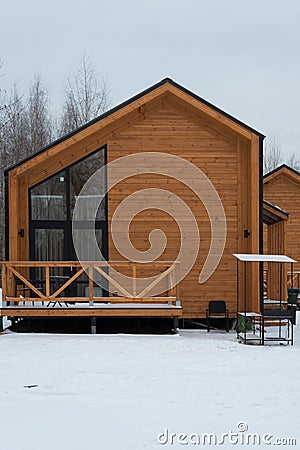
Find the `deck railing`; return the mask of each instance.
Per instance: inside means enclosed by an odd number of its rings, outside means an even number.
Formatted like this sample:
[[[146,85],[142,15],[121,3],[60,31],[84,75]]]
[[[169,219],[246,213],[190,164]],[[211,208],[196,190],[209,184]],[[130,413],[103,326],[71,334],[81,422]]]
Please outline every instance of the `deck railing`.
[[[296,271],[292,272],[288,271],[290,272],[287,272],[287,284],[288,288],[290,288],[292,287],[300,289],[300,271]]]
[[[90,262],[59,261],[51,262],[16,261],[2,263],[2,307],[23,302],[39,302],[46,306],[51,303],[62,302],[66,304],[70,302],[90,302],[91,306],[93,302],[126,303],[176,303],[179,297],[177,280],[179,267],[177,263],[166,261],[147,264],[122,261],[112,261]],[[144,270],[158,272],[148,285],[138,292],[137,288],[138,280]],[[110,267],[126,272],[131,284],[131,287],[121,285],[109,272]],[[107,296],[99,296],[94,280],[98,275],[109,285],[109,291],[114,293]],[[85,281],[81,281],[87,287],[85,296],[68,295],[85,272],[87,275]],[[160,283],[164,283],[165,289],[161,296],[151,296],[151,291]],[[39,279],[32,277],[33,273],[39,273]],[[66,273],[69,275],[56,275]]]
[[[287,271],[286,288],[287,289],[293,287],[296,288],[300,289],[300,271],[296,271],[290,272],[292,271]],[[268,294],[268,270],[264,268],[263,275],[263,280],[264,298],[267,298]],[[287,290],[286,291],[286,297],[287,295]]]

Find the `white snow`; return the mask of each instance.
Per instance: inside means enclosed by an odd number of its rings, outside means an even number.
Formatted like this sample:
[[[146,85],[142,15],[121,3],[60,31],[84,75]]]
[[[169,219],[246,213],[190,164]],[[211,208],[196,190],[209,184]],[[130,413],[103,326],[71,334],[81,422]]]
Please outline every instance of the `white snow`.
[[[287,256],[283,255],[276,255],[256,254],[233,254],[238,260],[246,262],[276,262],[289,263],[293,263],[297,262],[297,261]]]
[[[0,398],[1,450],[83,450],[87,449],[106,450],[134,450],[168,448],[176,449],[201,447],[190,443],[186,445],[178,444],[178,434],[185,433],[188,437],[192,434],[214,433],[220,438],[222,434],[231,431],[236,432],[238,422],[245,422],[248,426],[248,433],[270,433],[274,438],[295,438],[299,446],[300,400],[299,374],[300,368],[300,325],[295,330],[295,345],[290,347],[276,346],[269,347],[245,346],[236,342],[235,333],[182,330],[179,336],[111,335],[72,335],[18,334],[7,331],[0,335]],[[174,444],[161,445],[156,438],[166,430],[177,435],[173,439]],[[228,449],[248,447],[234,445],[227,442],[218,448]],[[270,445],[262,444],[251,448],[270,448]],[[298,448],[292,445],[284,448]]]
[[[112,335],[67,335],[21,334],[6,332],[0,336],[0,402],[1,450],[84,450],[88,449],[107,450],[135,450],[169,448],[202,448],[194,445],[160,445],[156,437],[166,429],[171,433],[215,433],[220,435],[231,430],[236,431],[238,422],[246,422],[251,433],[271,433],[277,438],[297,438],[299,446],[300,400],[299,376],[300,366],[300,328],[297,329],[294,347],[269,347],[245,346],[236,342],[235,333],[195,331],[182,331],[180,336]],[[227,443],[217,447],[226,449],[245,448]],[[271,447],[262,445],[254,448]],[[23,386],[38,385],[31,388]]]

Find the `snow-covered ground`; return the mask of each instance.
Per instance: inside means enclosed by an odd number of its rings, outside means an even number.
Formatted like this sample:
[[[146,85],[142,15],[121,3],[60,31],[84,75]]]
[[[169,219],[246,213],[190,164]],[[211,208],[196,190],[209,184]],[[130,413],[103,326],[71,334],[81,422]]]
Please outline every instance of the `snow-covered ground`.
[[[234,333],[195,331],[182,331],[180,336],[110,335],[59,335],[3,333],[0,337],[0,396],[1,450],[84,450],[88,449],[105,450],[134,450],[168,448],[211,448],[215,446],[192,445],[196,441],[192,434],[215,433],[220,441],[222,433],[236,432],[238,423],[248,424],[248,433],[270,433],[275,438],[298,438],[297,447],[288,446],[284,448],[299,448],[300,398],[299,378],[300,368],[300,326],[296,332],[295,347],[268,347],[246,346],[237,343]],[[165,444],[166,431],[177,434],[173,444]],[[248,447],[241,444],[234,445],[227,442],[216,447],[227,449]],[[186,446],[178,443],[178,433],[186,433],[188,438],[180,437],[183,442],[190,442]],[[250,448],[270,448],[270,445],[250,446]]]

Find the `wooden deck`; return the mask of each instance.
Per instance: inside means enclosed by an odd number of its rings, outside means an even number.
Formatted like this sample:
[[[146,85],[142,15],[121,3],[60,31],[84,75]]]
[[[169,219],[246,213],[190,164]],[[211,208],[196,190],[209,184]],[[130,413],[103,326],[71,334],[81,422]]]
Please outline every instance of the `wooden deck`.
[[[34,317],[162,317],[178,318],[182,316],[182,309],[175,284],[176,267],[169,262],[152,263],[153,268],[158,270],[157,277],[138,293],[137,289],[138,271],[139,267],[138,263],[116,262],[88,262],[81,264],[77,262],[6,262],[2,264],[2,305],[0,309],[0,317],[6,316],[11,318]],[[130,273],[132,277],[131,289],[129,286],[123,287],[104,270],[111,264],[118,266]],[[66,296],[67,290],[77,282],[79,278],[84,272],[89,275],[86,282],[88,292],[88,296],[84,297]],[[110,293],[116,288],[120,294],[100,297],[97,293],[93,278],[95,273],[100,274],[109,284]],[[59,285],[51,283],[51,276],[52,270],[72,268],[72,276],[61,276],[62,281]],[[166,292],[161,296],[151,296],[151,289],[163,282],[166,286]],[[29,276],[31,269],[43,270],[44,275],[42,280],[32,280]]]
[[[86,305],[76,305],[48,307],[16,306],[1,308],[0,313],[1,316],[16,317],[163,317],[161,318],[168,317],[173,318],[182,316],[182,309],[180,305],[144,304],[132,304],[116,304],[96,305],[92,306]]]

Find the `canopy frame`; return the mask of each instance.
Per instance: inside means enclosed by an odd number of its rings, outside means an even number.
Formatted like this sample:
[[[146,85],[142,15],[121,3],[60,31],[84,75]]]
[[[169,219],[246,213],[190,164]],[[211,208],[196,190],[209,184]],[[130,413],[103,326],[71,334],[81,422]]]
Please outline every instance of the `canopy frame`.
[[[293,277],[293,265],[297,261],[285,255],[275,255],[253,254],[233,254],[237,261],[237,316],[239,313],[239,262],[242,262],[243,266],[243,312],[246,317],[247,312],[248,314],[247,307],[247,263],[252,263],[254,262],[259,263],[260,273],[260,279],[262,281],[263,265],[264,262],[269,262],[280,263],[280,294],[279,305],[282,310],[282,306],[283,298],[282,300],[283,272],[283,263],[290,263],[291,267],[291,273]],[[261,341],[263,346],[265,341],[264,332],[264,302],[262,282],[260,281],[260,309],[262,326]],[[247,343],[247,339],[245,337],[244,342]],[[291,286],[293,289],[293,280]]]

